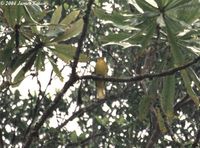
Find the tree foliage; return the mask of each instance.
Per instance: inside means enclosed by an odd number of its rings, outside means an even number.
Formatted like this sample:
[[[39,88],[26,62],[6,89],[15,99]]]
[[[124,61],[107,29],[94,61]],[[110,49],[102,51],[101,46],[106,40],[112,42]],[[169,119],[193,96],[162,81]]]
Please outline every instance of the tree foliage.
[[[0,46],[0,71],[1,75],[0,96],[0,146],[31,147],[134,147],[198,147],[200,142],[200,114],[199,107],[200,101],[199,97],[200,83],[199,75],[200,53],[200,4],[199,0],[156,0],[152,2],[141,0],[120,1],[116,0],[109,1],[99,0],[77,1],[65,0],[32,1],[28,4],[24,1],[17,0],[15,1],[1,1],[0,6],[0,21],[1,25]],[[109,74],[105,77],[94,76],[94,62],[101,54],[105,57],[109,66]],[[95,100],[95,81],[100,79],[106,81],[106,100]],[[20,87],[29,78],[25,94]],[[32,83],[37,85],[36,89],[31,89]]]

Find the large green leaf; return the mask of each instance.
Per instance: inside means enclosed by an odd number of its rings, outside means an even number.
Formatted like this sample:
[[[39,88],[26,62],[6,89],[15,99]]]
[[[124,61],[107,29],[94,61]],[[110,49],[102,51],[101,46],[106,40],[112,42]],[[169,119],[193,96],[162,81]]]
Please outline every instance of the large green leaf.
[[[38,23],[46,14],[45,11],[42,11],[41,7],[37,5],[23,5],[25,11],[27,15],[26,18],[29,18],[30,21],[34,23]]]
[[[174,31],[174,28],[172,26],[175,24],[168,19],[165,20],[166,25],[167,33],[168,40],[170,44],[171,48],[170,47],[171,51],[171,52],[173,56],[176,66],[179,66],[183,64],[184,60],[183,54],[182,53],[177,43],[178,41],[178,40]]]
[[[168,26],[167,27],[168,30],[167,30],[169,33],[169,28],[172,33],[173,31],[173,35],[176,35],[181,32],[186,28],[186,24],[185,24],[182,22],[178,20],[170,14],[167,14],[165,17],[165,22]],[[177,36],[173,37],[176,38],[176,37]]]
[[[69,61],[72,60],[75,54],[76,48],[76,47],[70,45],[62,44],[49,44],[49,50],[50,48],[52,52],[58,57],[65,62],[67,63],[71,62]]]
[[[172,76],[166,76],[164,79],[162,92],[161,101],[161,105],[165,114],[166,114],[167,118],[171,121],[173,117],[174,113],[173,112],[174,99],[175,95],[175,75],[170,75]]]
[[[54,25],[59,23],[60,19],[61,19],[62,9],[62,5],[60,6],[58,6],[55,10],[51,18],[51,19],[50,23]]]
[[[66,27],[70,24],[77,19],[78,16],[80,12],[79,10],[74,10],[76,11],[73,11],[66,16],[60,23],[60,24],[65,26]],[[68,28],[66,28],[66,29],[67,29]]]
[[[54,39],[51,41],[55,42],[64,41],[76,36],[80,34],[82,30],[83,26],[83,19],[80,19],[78,20],[72,24],[70,26],[65,32]]]

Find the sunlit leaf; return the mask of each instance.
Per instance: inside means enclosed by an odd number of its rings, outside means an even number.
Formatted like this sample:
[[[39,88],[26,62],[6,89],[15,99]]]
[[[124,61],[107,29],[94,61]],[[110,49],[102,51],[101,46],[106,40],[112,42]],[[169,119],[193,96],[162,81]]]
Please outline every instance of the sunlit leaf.
[[[63,44],[55,44],[53,46],[55,47],[51,48],[50,46],[51,51],[58,57],[62,60],[67,63],[69,63],[70,60],[72,60],[75,53],[76,49],[74,46]]]
[[[50,23],[53,24],[58,24],[60,20],[61,16],[62,9],[62,5],[60,6],[58,6],[55,10],[52,16]]]
[[[66,16],[60,23],[61,25],[65,25],[67,30],[67,26],[77,19],[78,16],[80,12],[79,10],[74,10],[76,11],[73,11]]]
[[[83,19],[79,19],[79,20],[75,22],[72,24],[71,25],[64,33],[65,34],[60,35],[53,40],[53,42],[55,42],[64,41],[76,36],[80,34],[82,30],[83,26]]]
[[[127,42],[107,42],[109,43],[102,44],[102,46],[115,45],[122,46],[124,49],[127,48],[134,46],[134,45]]]
[[[48,37],[56,37],[61,34],[65,31],[62,26],[56,25],[58,26],[53,27],[53,29],[51,28],[45,35]]]
[[[42,11],[41,7],[37,5],[23,5],[25,11],[29,19],[30,20],[35,23],[39,22],[46,14],[45,11]]]
[[[101,41],[106,43],[109,42],[119,42],[124,40],[130,37],[131,35],[127,33],[121,32],[117,34],[114,34],[112,33],[107,36],[102,37]]]

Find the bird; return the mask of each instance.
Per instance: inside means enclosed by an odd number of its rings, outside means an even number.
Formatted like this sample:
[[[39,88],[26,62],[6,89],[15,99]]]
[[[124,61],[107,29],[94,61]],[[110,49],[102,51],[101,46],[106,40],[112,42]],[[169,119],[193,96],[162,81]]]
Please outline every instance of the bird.
[[[95,69],[95,74],[99,76],[102,76],[103,77],[107,75],[108,70],[108,66],[104,59],[104,57],[101,57],[97,58]],[[106,96],[105,91],[105,82],[102,80],[96,80],[96,98],[102,100],[100,99],[105,99],[105,94]]]

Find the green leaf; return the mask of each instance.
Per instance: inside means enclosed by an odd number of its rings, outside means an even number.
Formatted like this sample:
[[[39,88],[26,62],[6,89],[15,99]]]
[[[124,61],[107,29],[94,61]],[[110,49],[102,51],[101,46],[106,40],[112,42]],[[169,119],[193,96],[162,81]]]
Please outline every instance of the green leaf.
[[[77,142],[78,141],[78,137],[75,131],[74,131],[70,133],[70,137],[69,135],[71,141],[73,142]]]
[[[104,10],[100,9],[96,9],[98,8],[94,9],[94,12],[95,16],[96,16],[101,19],[107,21],[103,23],[110,23],[119,28],[124,29],[131,30],[135,30],[135,28],[131,26],[130,25],[130,18],[131,20],[133,16],[131,15],[123,14],[125,15],[118,13],[120,12],[114,12],[111,14],[106,13]]]
[[[13,87],[17,87],[20,83],[25,77],[26,70],[25,72],[24,68],[20,68],[22,69],[18,72],[13,81],[13,85],[14,83]]]
[[[121,32],[117,34],[111,33],[107,36],[102,37],[101,41],[105,43],[112,42],[119,42],[125,40],[131,36],[129,33]]]
[[[64,41],[76,36],[80,34],[82,30],[83,26],[83,19],[80,19],[69,26],[72,26],[66,30],[64,34],[60,35],[51,41],[55,42]]]
[[[164,122],[165,122],[163,117],[162,116],[161,112],[159,108],[156,108],[156,114],[157,120],[159,127],[160,130],[163,134],[167,132],[167,129]]]
[[[126,121],[123,115],[122,115],[117,119],[117,123],[120,125],[124,125],[124,124]],[[108,120],[109,122],[109,119]]]
[[[167,27],[168,30],[167,31],[172,33],[174,36],[175,34],[174,38],[176,38],[176,35],[182,31],[183,31],[186,26],[182,23],[180,22],[182,21],[175,19],[177,18],[173,18],[173,15],[172,15],[168,13],[167,14],[165,17],[165,24],[169,25]]]
[[[16,19],[15,21],[16,17],[16,9],[15,5],[10,5],[3,7],[3,10],[5,18],[8,23],[8,25],[12,27],[13,29],[15,24],[16,24]]]
[[[35,60],[35,66],[37,71],[42,70],[43,71],[45,66],[44,62],[45,58],[45,54],[40,50],[39,50]]]
[[[174,0],[172,1],[167,5],[166,10],[168,10],[178,7],[187,3],[191,2],[191,0]]]
[[[101,117],[101,118],[97,116],[95,116],[96,121],[101,125],[105,126],[109,123],[109,119],[106,117]]]
[[[73,11],[66,16],[60,23],[61,25],[65,25],[66,27],[72,23],[72,22],[76,20],[80,12],[79,10],[75,10],[77,11]]]
[[[183,64],[184,58],[182,53],[177,43],[178,41],[178,40],[175,34],[172,30],[174,29],[170,27],[174,25],[171,21],[170,23],[170,20],[166,20],[166,24],[167,34],[168,40],[171,48],[170,48],[175,62],[176,66],[179,66]]]
[[[42,11],[41,7],[37,5],[23,5],[24,9],[26,13],[26,18],[30,18],[28,19],[35,23],[39,22],[46,14],[46,12],[44,11]]]
[[[45,34],[47,37],[56,37],[65,32],[65,31],[62,26],[57,25],[57,26],[54,27],[47,31]]]
[[[173,109],[175,94],[175,75],[170,75],[172,76],[166,76],[164,79],[162,92],[161,103],[162,108],[164,112],[169,120],[170,122],[173,118],[174,114]]]
[[[51,19],[50,23],[53,24],[58,24],[60,20],[62,12],[62,5],[61,5],[57,7],[54,12]]]
[[[145,120],[149,112],[149,110],[151,99],[148,95],[144,96],[143,95],[142,99],[139,104],[139,109],[138,107],[139,111],[139,120],[141,121]]]
[[[52,52],[58,57],[65,62],[67,63],[71,62],[69,61],[72,60],[75,54],[76,48],[74,46],[63,44],[49,44],[49,47],[47,48],[51,49]],[[52,47],[53,46],[55,47]]]
[[[188,74],[186,70],[182,70],[181,73],[181,75],[184,81],[185,86],[187,90],[187,92],[193,101],[196,105],[198,108],[200,103],[199,101],[199,98],[192,88],[191,83],[192,81],[190,79]]]
[[[143,11],[149,11],[152,12],[150,11],[154,12],[158,11],[158,9],[150,4],[144,0],[136,0],[136,2],[141,9],[143,9]]]
[[[177,19],[183,21],[188,24],[192,23],[194,21],[200,17],[200,11],[199,6],[200,8],[200,4],[199,2],[195,2],[195,1],[190,3],[183,5],[185,6],[179,7],[177,8],[175,12],[177,15]],[[186,12],[188,13],[185,13]]]
[[[155,1],[160,8],[164,8],[165,7],[172,2],[174,1],[170,0],[155,0]]]
[[[51,64],[53,68],[53,70],[61,81],[65,80],[64,79],[62,75],[60,70],[59,70],[57,65],[51,57],[48,57]]]

